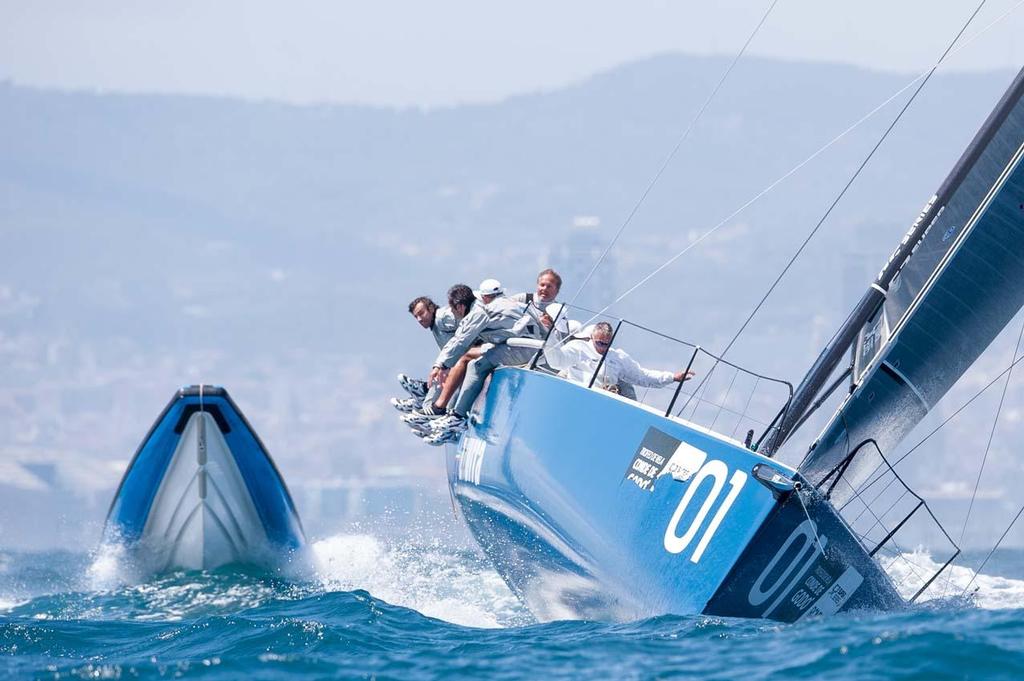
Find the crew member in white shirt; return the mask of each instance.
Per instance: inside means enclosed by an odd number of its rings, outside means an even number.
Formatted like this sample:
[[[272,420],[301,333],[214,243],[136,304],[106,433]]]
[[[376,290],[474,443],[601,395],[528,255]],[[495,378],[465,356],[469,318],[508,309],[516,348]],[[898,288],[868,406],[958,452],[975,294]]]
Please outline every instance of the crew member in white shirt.
[[[623,350],[618,348],[611,348],[612,326],[606,322],[599,322],[593,328],[590,339],[577,339],[564,343],[550,343],[543,350],[548,364],[566,378],[585,385],[589,384],[599,363],[601,368],[594,385],[617,392],[616,388],[621,382],[644,387],[663,387],[675,382],[682,382],[693,377],[694,371],[680,372],[660,371],[642,367]]]

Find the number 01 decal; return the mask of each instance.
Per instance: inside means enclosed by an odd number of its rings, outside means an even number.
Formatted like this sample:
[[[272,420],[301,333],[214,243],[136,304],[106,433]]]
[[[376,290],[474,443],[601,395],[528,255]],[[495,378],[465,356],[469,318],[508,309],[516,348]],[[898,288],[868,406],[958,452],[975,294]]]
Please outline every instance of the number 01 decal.
[[[710,542],[747,480],[747,473],[737,470],[729,478],[729,467],[721,460],[710,460],[701,467],[692,479],[670,520],[664,535],[664,546],[667,551],[674,554],[680,553],[688,547],[704,524],[705,519],[719,498],[728,478],[729,491],[700,538],[690,558],[691,562],[698,563]],[[685,512],[704,480],[709,477],[713,479],[711,490],[685,532],[680,536],[678,526]]]

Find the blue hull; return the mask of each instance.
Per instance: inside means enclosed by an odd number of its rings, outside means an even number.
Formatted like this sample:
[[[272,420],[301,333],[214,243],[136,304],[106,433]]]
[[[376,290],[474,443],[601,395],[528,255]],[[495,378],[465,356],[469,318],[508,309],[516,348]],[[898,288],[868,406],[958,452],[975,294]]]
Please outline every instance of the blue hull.
[[[177,567],[203,569],[234,562],[270,565],[279,563],[281,556],[302,548],[307,541],[288,489],[261,441],[225,389],[209,386],[180,389],[159,416],[129,464],[108,512],[104,534],[105,541],[128,545],[144,568],[157,571]]]
[[[447,466],[450,485],[465,520],[481,547],[511,588],[540,620],[575,618],[626,620],[672,613],[767,618],[785,621],[859,608],[892,608],[904,603],[879,565],[871,558],[832,507],[790,469],[710,431],[672,419],[605,391],[590,390],[556,377],[515,368],[502,368],[494,373],[481,417],[455,446],[448,446]]]

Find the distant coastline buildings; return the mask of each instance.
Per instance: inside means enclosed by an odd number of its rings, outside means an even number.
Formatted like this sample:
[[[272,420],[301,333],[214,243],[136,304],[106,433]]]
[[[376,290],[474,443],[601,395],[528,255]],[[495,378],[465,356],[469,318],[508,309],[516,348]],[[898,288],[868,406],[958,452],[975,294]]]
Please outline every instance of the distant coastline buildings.
[[[559,271],[565,283],[561,296],[567,300],[574,297],[607,246],[607,241],[600,228],[601,222],[598,216],[580,215],[574,217],[567,235],[561,242],[553,245],[547,254],[546,261]],[[578,304],[595,310],[603,308],[614,300],[618,270],[616,255],[613,250],[606,256],[577,299]]]

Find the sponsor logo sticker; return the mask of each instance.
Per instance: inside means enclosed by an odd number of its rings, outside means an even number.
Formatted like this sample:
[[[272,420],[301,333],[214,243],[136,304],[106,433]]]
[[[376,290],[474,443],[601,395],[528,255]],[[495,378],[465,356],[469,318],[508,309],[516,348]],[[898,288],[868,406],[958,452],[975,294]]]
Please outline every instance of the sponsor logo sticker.
[[[653,493],[655,479],[660,475],[679,445],[680,441],[653,427],[649,427],[643,439],[631,460],[623,479],[633,482],[641,489]]]

